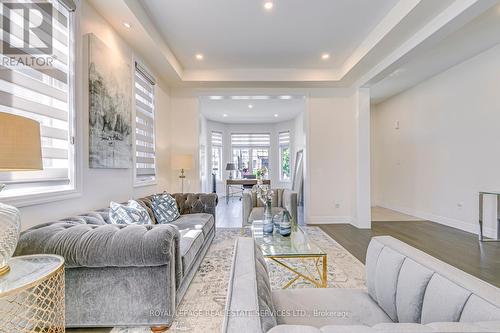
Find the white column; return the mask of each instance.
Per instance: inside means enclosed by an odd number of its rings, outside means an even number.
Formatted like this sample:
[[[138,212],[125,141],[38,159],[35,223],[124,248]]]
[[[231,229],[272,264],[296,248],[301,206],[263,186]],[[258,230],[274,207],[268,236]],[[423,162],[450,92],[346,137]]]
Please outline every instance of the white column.
[[[370,170],[371,166],[370,147],[370,95],[369,88],[359,88],[356,93],[355,99],[356,105],[356,132],[357,144],[356,194],[356,208],[354,225],[360,228],[367,229],[371,229],[371,199]]]

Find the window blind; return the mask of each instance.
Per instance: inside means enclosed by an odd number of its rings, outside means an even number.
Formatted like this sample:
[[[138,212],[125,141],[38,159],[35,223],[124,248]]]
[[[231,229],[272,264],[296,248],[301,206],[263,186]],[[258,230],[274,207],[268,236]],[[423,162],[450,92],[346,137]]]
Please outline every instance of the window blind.
[[[13,55],[0,54],[0,112],[6,112],[30,118],[39,122],[41,126],[41,136],[43,167],[43,171],[23,172],[8,172],[0,173],[0,182],[27,186],[31,183],[48,183],[52,185],[64,185],[69,184],[73,167],[73,148],[74,140],[72,136],[73,98],[73,34],[72,17],[71,13],[74,9],[74,3],[68,0],[63,3],[56,1],[49,1],[52,5],[52,11],[51,34],[42,32],[38,37],[44,42],[51,42],[53,47],[53,59],[52,66],[30,66],[12,65]],[[8,44],[19,43],[21,37],[27,31],[22,28],[28,24],[23,24],[24,18],[19,14],[23,11],[10,10],[0,4],[1,17],[9,27],[9,32],[1,30],[0,35],[1,41],[5,38]],[[37,49],[33,48],[31,53],[24,49],[20,55],[27,59],[27,56],[38,57]],[[33,3],[32,0],[25,3]]]
[[[135,83],[136,135],[135,141],[136,145],[136,179],[140,181],[150,179],[155,177],[156,173],[155,141],[154,126],[155,119],[154,96],[154,88],[155,82],[152,76],[140,64],[136,62],[135,79]]]
[[[222,146],[222,133],[220,132],[215,132],[215,131],[211,133],[211,140],[212,146]]]
[[[237,134],[231,134],[231,145],[234,147],[270,147],[270,134],[245,134],[239,133]]]
[[[286,146],[290,144],[290,132],[288,131],[284,132],[280,132],[279,135],[279,145],[282,146]]]

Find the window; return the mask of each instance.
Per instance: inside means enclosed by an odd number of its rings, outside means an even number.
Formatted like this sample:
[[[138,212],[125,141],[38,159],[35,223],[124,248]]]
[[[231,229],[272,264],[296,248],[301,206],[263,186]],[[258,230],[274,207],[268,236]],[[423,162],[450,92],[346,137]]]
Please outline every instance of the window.
[[[156,176],[155,145],[155,119],[154,90],[155,80],[143,66],[136,62],[135,67],[135,125],[136,129],[135,134],[135,180],[136,184],[143,184],[153,182]]]
[[[279,155],[280,167],[279,165],[280,173],[280,181],[290,181],[291,170],[290,165],[290,131],[284,132],[279,132]]]
[[[71,0],[60,1],[52,0],[48,5],[52,5],[51,13],[44,12],[52,33],[37,31],[45,45],[52,45],[51,51],[40,53],[38,48],[31,39],[27,43],[22,39],[27,36],[29,23],[21,16],[24,10],[11,10],[0,4],[2,20],[9,26],[9,31],[0,33],[0,39],[6,38],[5,43],[15,47],[25,44],[22,50],[10,51],[8,57],[5,53],[0,54],[2,65],[0,65],[0,111],[30,118],[39,122],[41,127],[41,135],[43,170],[27,172],[0,172],[0,183],[4,183],[8,186],[2,193],[2,197],[11,197],[34,196],[39,194],[73,190],[75,186],[74,125],[74,27],[73,11],[77,8]],[[36,65],[23,65],[17,62],[29,58],[36,59]]]
[[[237,168],[245,175],[256,175],[257,170],[265,167],[269,172],[270,168],[269,158],[270,142],[270,134],[239,134],[231,134],[232,158],[233,162],[237,165]]]
[[[223,137],[221,132],[212,132],[211,134],[212,164],[212,173],[216,175],[217,179],[222,179],[222,149]]]

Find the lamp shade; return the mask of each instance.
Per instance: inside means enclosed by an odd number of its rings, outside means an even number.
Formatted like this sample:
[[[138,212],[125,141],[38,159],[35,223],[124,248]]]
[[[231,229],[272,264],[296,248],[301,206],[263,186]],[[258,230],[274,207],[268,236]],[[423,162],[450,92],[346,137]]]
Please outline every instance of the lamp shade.
[[[188,170],[192,169],[194,165],[193,156],[194,155],[188,154],[176,154],[172,156],[171,165],[172,169],[177,170],[182,170],[180,169]]]
[[[235,163],[227,163],[226,167],[226,171],[232,171],[236,170],[236,168]]]
[[[0,172],[5,171],[22,171],[39,170],[43,169],[41,150],[40,125],[37,121],[27,118],[7,113],[0,112]]]

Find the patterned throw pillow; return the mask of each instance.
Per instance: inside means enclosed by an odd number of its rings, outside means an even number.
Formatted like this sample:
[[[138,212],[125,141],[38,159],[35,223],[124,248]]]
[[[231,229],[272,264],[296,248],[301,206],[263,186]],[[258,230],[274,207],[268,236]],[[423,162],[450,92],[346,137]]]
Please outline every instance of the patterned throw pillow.
[[[162,194],[154,195],[152,199],[152,207],[151,207],[157,221],[157,223],[162,224],[171,222],[179,218],[180,214],[177,205],[176,200],[170,195],[166,193]]]
[[[111,202],[110,207],[109,216],[111,223],[116,224],[153,224],[146,209],[140,205],[137,201],[133,200],[129,200],[127,205],[120,204],[115,202]]]

